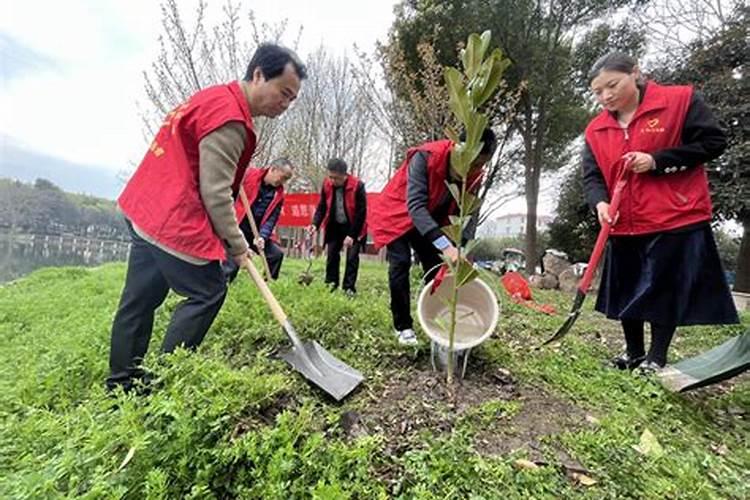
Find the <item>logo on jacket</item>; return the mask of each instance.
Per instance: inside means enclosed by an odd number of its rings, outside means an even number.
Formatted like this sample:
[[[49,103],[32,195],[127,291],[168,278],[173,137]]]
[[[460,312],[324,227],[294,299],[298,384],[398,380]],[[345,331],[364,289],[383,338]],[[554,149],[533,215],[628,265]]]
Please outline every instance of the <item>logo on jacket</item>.
[[[642,128],[640,132],[647,133],[660,133],[665,131],[665,127],[660,127],[660,118],[654,118],[646,121],[646,127]]]

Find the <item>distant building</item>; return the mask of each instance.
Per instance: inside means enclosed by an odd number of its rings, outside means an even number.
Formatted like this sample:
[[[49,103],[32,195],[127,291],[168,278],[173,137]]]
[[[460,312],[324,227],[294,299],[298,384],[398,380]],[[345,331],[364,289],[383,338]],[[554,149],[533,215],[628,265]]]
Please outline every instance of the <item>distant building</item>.
[[[526,214],[520,213],[499,216],[486,221],[482,225],[478,231],[481,236],[490,237],[513,237],[525,234],[526,226]],[[537,215],[537,219],[536,223],[538,232],[544,232],[553,218],[547,215]]]

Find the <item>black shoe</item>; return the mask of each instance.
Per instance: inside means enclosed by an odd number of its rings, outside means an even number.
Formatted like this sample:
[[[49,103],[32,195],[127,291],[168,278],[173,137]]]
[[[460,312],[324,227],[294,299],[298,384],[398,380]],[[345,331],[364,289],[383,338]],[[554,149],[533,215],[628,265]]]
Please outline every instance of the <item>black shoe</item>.
[[[648,360],[642,363],[636,370],[636,374],[640,376],[648,377],[652,376],[660,371],[664,368],[664,365],[661,365],[654,361]]]
[[[625,352],[611,360],[613,366],[620,370],[630,370],[634,369],[640,365],[645,359],[645,355],[634,357],[629,354],[630,353]]]

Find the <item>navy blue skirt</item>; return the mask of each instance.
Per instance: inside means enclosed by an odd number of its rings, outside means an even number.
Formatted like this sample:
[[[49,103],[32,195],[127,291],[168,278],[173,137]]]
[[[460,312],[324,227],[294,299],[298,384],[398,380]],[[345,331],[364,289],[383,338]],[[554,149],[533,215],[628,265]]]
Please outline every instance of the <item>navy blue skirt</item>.
[[[716,245],[710,225],[706,223],[692,228],[648,235],[611,237],[608,242],[597,301],[595,308],[611,319],[636,319],[666,325],[732,324],[740,323],[720,261]]]

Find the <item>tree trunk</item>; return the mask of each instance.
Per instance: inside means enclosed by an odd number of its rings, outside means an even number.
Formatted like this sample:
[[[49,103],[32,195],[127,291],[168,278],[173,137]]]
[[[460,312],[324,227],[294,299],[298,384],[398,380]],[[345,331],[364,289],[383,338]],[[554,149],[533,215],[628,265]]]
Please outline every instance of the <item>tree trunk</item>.
[[[529,153],[527,160],[525,182],[525,195],[527,208],[525,234],[525,246],[526,272],[530,275],[535,272],[537,258],[537,233],[536,228],[538,197],[539,184],[538,173],[538,169],[533,160],[533,156]]]
[[[735,291],[750,293],[750,214],[746,214],[747,216],[742,219],[742,223],[744,232],[740,245],[738,256],[736,278],[734,288]]]

